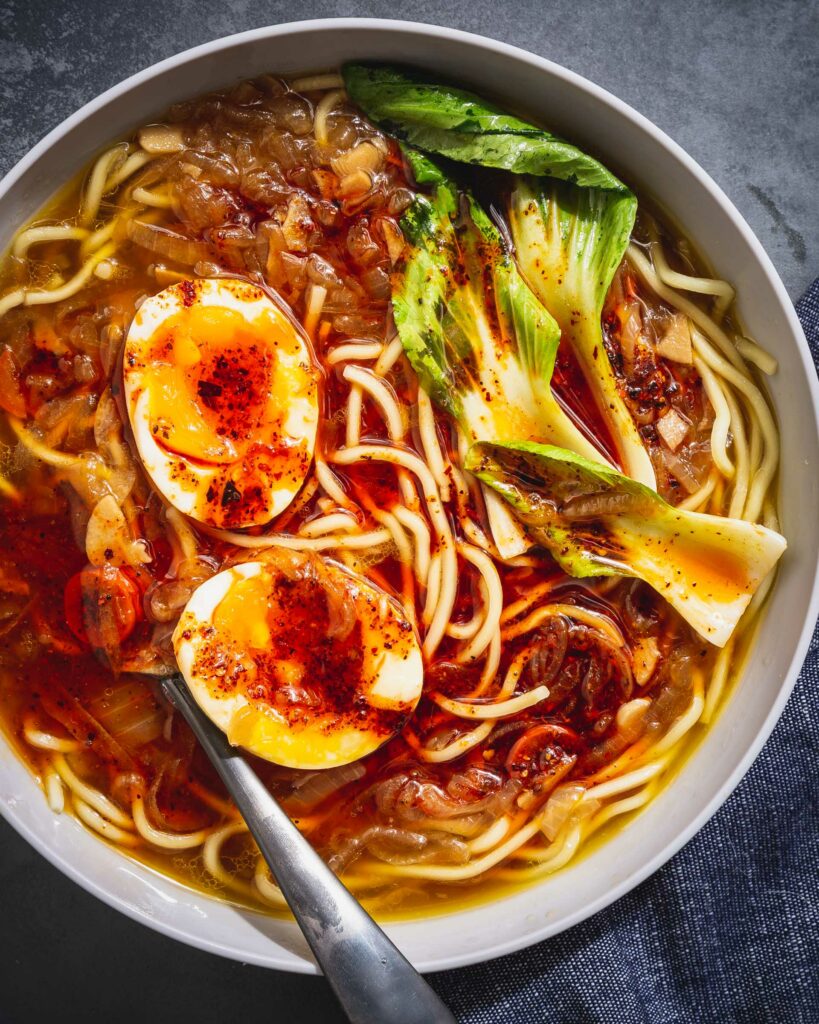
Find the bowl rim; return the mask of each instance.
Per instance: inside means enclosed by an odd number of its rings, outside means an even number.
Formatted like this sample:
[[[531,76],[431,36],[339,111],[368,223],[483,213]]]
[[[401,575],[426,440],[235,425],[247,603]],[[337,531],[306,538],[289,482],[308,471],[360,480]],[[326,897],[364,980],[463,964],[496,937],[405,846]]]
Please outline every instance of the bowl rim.
[[[70,133],[101,108],[168,70],[235,46],[281,36],[332,31],[382,31],[414,34],[467,45],[477,51],[489,51],[528,65],[571,86],[635,125],[651,138],[652,144],[666,150],[717,203],[752,253],[778,301],[796,343],[796,349],[811,395],[816,429],[819,434],[819,384],[807,341],[791,300],[767,252],[728,196],[687,152],[655,124],[619,98],[579,74],[524,49],[478,34],[433,24],[396,19],[343,17],[310,19],[263,26],[224,36],[182,51],[140,70],[91,99],[37,142],[0,180],[0,200],[54,144]],[[778,721],[801,670],[819,612],[819,568],[817,564],[805,618],[786,673],[762,725],[732,771],[704,807],[652,857],[601,895],[564,917],[557,928],[547,922],[534,930],[486,949],[435,957],[426,963],[415,958],[416,968],[428,973],[484,962],[526,948],[581,922],[619,899],[659,869],[711,819],[746,774]],[[160,933],[200,949],[242,962],[307,974],[319,973],[315,963],[305,960],[283,964],[263,955],[253,956],[160,920],[98,883],[91,872],[71,861],[36,833],[16,814],[13,802],[0,800],[0,813],[23,838],[60,871],[109,906]],[[391,932],[400,922],[386,925]]]

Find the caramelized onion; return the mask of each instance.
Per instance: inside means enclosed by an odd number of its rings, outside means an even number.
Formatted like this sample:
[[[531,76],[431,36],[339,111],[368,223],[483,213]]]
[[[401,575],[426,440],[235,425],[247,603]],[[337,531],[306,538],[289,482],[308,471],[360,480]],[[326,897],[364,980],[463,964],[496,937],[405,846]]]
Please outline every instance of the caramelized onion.
[[[81,393],[52,399],[41,406],[34,417],[34,421],[41,430],[47,434],[51,432],[62,437],[66,437],[76,425],[78,420],[86,417],[89,411],[89,406],[93,408],[93,396]]]
[[[340,179],[357,171],[372,172],[378,171],[384,163],[384,152],[370,141],[365,141],[331,159],[330,163],[333,170]]]
[[[281,224],[281,229],[288,249],[297,252],[308,252],[311,248],[311,241],[316,228],[311,216],[309,203],[303,195],[296,193],[290,198],[285,216]]]
[[[55,686],[42,693],[41,701],[48,714],[62,725],[72,737],[80,741],[84,747],[94,751],[105,761],[110,761],[126,770],[133,770],[134,760],[129,751],[113,737],[100,721],[87,711],[79,699],[62,686]]]
[[[502,784],[503,780],[499,771],[485,766],[473,765],[453,775],[448,782],[446,788],[447,794],[454,799],[468,802],[498,791]]]
[[[186,802],[183,806],[178,800],[168,801],[173,809],[173,817],[164,813],[159,804],[159,795],[166,785],[172,788],[179,785],[179,779],[186,773],[190,758],[183,757],[165,761],[144,796],[145,808],[151,824],[167,832],[185,832],[207,827],[212,821],[212,814],[207,812],[201,804],[195,807]],[[181,770],[185,765],[185,773]]]
[[[150,594],[149,605],[151,617],[158,622],[169,622],[175,620],[198,586],[213,575],[218,569],[218,564],[208,556],[196,556],[181,561],[176,568],[176,578],[157,585]]]
[[[645,716],[646,731],[653,734],[664,732],[686,709],[690,703],[693,690],[693,678],[692,663],[695,653],[689,646],[682,646],[674,649],[669,655],[664,666],[665,679]]]
[[[295,794],[288,802],[289,813],[296,813],[300,810],[315,806],[347,784],[357,781],[365,776],[366,770],[359,761],[327,770],[304,773],[293,784]]]
[[[130,220],[127,225],[128,238],[136,244],[166,258],[173,260],[188,266],[192,266],[199,261],[207,259],[209,254],[207,244],[197,241],[163,227],[136,220]]]
[[[519,790],[519,784],[511,779],[495,792],[476,800],[462,801],[452,798],[436,783],[404,775],[398,775],[382,783],[375,791],[376,804],[383,813],[396,815],[400,820],[417,822],[425,818],[441,820],[484,811],[498,813],[510,806]]]
[[[396,222],[391,218],[382,218],[380,222],[381,229],[385,242],[390,260],[392,264],[396,263],[402,255],[404,247],[404,238],[400,228]]]
[[[123,679],[118,686],[91,700],[88,705],[89,710],[108,730],[112,736],[129,749],[135,749],[158,738],[162,733],[165,717],[165,712],[147,685],[137,679]]]
[[[364,287],[367,292],[372,298],[387,301],[391,293],[391,288],[389,276],[382,267],[375,267],[369,269],[362,274],[361,280]]]
[[[469,859],[470,853],[467,844],[454,835],[438,835],[432,836],[419,832],[413,832],[392,828],[370,829],[366,846],[368,852],[384,862],[395,864],[421,863],[431,861],[438,863],[464,863]]]
[[[656,631],[659,620],[656,599],[648,587],[640,581],[635,580],[628,585],[623,605],[623,616],[626,624],[630,631],[638,635],[645,635]]]
[[[569,624],[564,616],[555,616],[548,619],[545,626],[541,630],[537,644],[527,666],[529,678],[534,685],[550,685],[557,675],[564,661],[568,644]]]
[[[585,792],[585,786],[578,784],[566,784],[555,789],[547,802],[541,823],[541,827],[546,836],[551,842],[556,836],[568,819],[572,811]]]
[[[183,155],[183,159],[186,163],[197,167],[207,174],[208,181],[214,185],[235,187],[239,182],[239,176],[237,168],[226,156],[217,154],[191,150],[186,150]]]
[[[678,455],[663,447],[660,452],[664,464],[669,473],[682,485],[688,494],[693,494],[699,489],[700,485],[690,465],[684,455]]]
[[[306,268],[307,276],[311,282],[328,288],[335,285],[340,285],[341,281],[337,273],[331,264],[316,253],[312,253],[307,257]]]
[[[327,861],[334,872],[341,872],[357,856],[364,850],[384,862],[392,864],[414,864],[429,861],[448,863],[465,863],[469,858],[469,848],[463,840],[453,835],[436,833],[432,834],[390,826],[373,825],[357,836],[342,831],[332,836],[330,841],[331,855]]]
[[[381,249],[372,237],[366,221],[362,219],[356,222],[350,229],[347,235],[347,250],[352,258],[359,266],[366,267],[371,265],[381,257]]]

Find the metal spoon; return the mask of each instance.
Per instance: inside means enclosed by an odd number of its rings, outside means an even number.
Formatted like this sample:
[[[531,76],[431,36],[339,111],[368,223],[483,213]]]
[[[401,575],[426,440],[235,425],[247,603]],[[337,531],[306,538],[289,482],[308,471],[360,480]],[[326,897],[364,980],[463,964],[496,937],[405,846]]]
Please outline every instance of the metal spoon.
[[[175,675],[162,680],[163,693],[189,724],[243,816],[329,984],[352,1024],[456,1024],[454,1016],[317,854],[262,783],[252,767],[198,707],[181,676]]]

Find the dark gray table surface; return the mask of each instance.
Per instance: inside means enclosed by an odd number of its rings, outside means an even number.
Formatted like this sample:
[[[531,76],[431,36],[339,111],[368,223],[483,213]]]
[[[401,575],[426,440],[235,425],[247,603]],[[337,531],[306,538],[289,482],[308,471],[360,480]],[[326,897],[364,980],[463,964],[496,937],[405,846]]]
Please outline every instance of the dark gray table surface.
[[[181,50],[216,37],[262,25],[322,16],[397,16],[470,30],[530,49],[588,77],[636,107],[687,149],[727,192],[766,247],[794,300],[819,273],[819,202],[816,197],[819,145],[819,3],[796,0],[643,3],[638,0],[449,0],[445,3],[283,3],[266,0],[154,0],[62,2],[55,0],[0,0],[0,173],[9,169],[40,137],[89,99],[128,75]],[[342,1019],[323,981],[245,967],[176,944],[115,913],[63,877],[0,821],[0,1022],[42,1022],[55,1020],[176,1021],[333,1021]]]

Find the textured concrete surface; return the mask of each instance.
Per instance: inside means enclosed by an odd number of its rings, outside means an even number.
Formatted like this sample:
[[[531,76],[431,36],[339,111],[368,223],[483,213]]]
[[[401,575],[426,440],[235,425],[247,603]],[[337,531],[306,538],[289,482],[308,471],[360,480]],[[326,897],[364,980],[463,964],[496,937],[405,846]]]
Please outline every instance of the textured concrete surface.
[[[737,0],[649,3],[638,0],[450,0],[440,3],[336,2],[295,4],[265,0],[163,0],[60,2],[56,0],[0,0],[0,173],[8,169],[39,138],[86,101],[128,75],[178,51],[219,36],[265,24],[324,16],[397,16],[480,32],[530,49],[588,77],[636,107],[687,149],[728,193],[763,242],[794,299],[819,272],[819,202],[816,197],[819,146],[819,4],[814,0]],[[103,1020],[131,1021],[342,1020],[324,983],[314,979],[279,975],[229,963],[173,943],[114,913],[58,874],[0,822],[0,960],[4,982],[0,989],[0,1022]],[[641,899],[642,887],[627,899]]]

